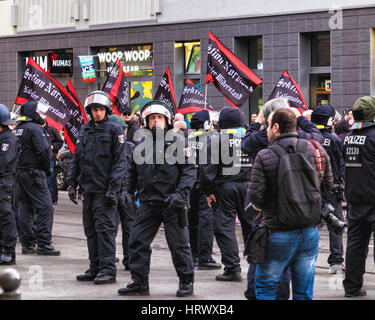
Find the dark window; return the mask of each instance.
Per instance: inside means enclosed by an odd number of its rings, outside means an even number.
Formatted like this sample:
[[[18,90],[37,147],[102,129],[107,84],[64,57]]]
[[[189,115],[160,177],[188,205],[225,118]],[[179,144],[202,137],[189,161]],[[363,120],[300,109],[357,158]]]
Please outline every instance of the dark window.
[[[314,67],[318,67],[329,66],[331,65],[330,58],[330,34],[328,33],[313,35],[311,37],[311,66]]]

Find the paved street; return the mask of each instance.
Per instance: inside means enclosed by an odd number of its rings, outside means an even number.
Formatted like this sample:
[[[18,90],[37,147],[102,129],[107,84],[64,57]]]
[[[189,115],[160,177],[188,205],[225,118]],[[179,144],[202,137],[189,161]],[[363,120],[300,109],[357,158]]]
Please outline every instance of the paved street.
[[[21,245],[17,244],[17,263],[16,268],[22,276],[22,284],[20,288],[22,299],[33,300],[52,299],[61,300],[92,300],[96,299],[111,300],[141,299],[148,300],[162,300],[177,299],[175,295],[178,284],[178,280],[173,267],[163,230],[160,229],[152,245],[152,253],[149,297],[122,297],[117,295],[117,290],[128,282],[130,278],[130,273],[123,270],[122,265],[118,263],[117,283],[109,285],[95,285],[89,282],[79,282],[75,280],[76,275],[86,270],[88,265],[86,242],[81,221],[81,203],[76,206],[69,201],[66,192],[59,192],[59,203],[55,208],[55,216],[53,234],[53,246],[62,251],[62,255],[58,257],[49,257],[34,255],[21,255]],[[243,281],[239,283],[217,282],[214,277],[223,270],[208,271],[196,270],[195,295],[186,299],[193,300],[245,300],[243,293],[246,288],[246,276],[248,265],[245,259],[241,260]],[[320,250],[316,270],[314,300],[337,300],[345,299],[341,285],[342,275],[329,275],[327,261],[329,250],[328,233],[325,226],[321,233]],[[375,299],[375,269],[373,259],[373,247],[371,242],[367,264],[367,272],[365,276],[365,285],[368,291],[368,296],[354,299],[369,300]],[[117,256],[121,258],[121,229],[117,238]],[[215,242],[214,253],[215,260],[220,261],[220,252]],[[239,243],[242,258],[243,245],[242,239]],[[237,226],[237,232],[240,240],[240,226]],[[0,270],[7,268],[2,266]]]

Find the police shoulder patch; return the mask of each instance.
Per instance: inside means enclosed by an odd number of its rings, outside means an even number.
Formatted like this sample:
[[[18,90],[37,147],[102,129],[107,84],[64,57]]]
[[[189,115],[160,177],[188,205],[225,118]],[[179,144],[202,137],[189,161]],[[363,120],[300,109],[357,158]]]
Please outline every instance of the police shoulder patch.
[[[4,152],[8,151],[9,147],[9,144],[3,143],[1,146],[1,150]]]
[[[118,137],[119,143],[124,144],[125,143],[125,139],[124,135],[119,135]]]

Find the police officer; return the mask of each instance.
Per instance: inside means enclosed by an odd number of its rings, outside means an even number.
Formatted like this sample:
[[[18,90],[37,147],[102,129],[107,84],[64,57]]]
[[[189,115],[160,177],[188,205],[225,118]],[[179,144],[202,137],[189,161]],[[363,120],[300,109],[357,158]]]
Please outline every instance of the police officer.
[[[345,271],[345,278],[343,282],[346,297],[366,296],[366,291],[363,287],[363,279],[368,251],[368,247],[372,232],[375,231],[375,165],[375,97],[369,96],[365,96],[360,98],[355,102],[352,110],[355,122],[350,132],[344,139],[345,181],[345,194],[348,202],[351,206],[351,210],[347,212],[348,226]]]
[[[11,265],[16,263],[15,250],[17,239],[17,235],[15,215],[11,205],[12,192],[16,170],[16,165],[20,148],[18,140],[7,126],[17,123],[11,118],[9,109],[4,105],[0,104],[0,232],[2,243],[2,250],[0,253],[0,265]]]
[[[150,246],[162,222],[164,223],[166,239],[172,256],[172,260],[179,280],[179,288],[176,293],[177,297],[189,296],[193,294],[194,266],[189,242],[186,213],[191,189],[196,178],[196,170],[193,164],[187,164],[187,159],[182,149],[176,152],[182,151],[182,159],[173,159],[168,157],[176,156],[174,152],[168,152],[176,143],[178,148],[185,148],[185,138],[170,130],[166,130],[172,128],[172,110],[163,102],[155,100],[148,103],[142,109],[142,115],[145,119],[147,128],[136,132],[145,135],[142,144],[136,145],[127,178],[127,191],[132,195],[137,187],[140,202],[139,215],[132,229],[130,239],[130,268],[132,280],[125,287],[118,290],[119,295],[149,295],[149,288],[148,281],[151,253]]]
[[[342,193],[344,187],[345,167],[342,151],[342,144],[340,138],[336,135],[332,134],[332,126],[335,115],[335,111],[333,107],[329,105],[319,105],[313,109],[311,116],[311,121],[317,126],[324,138],[322,145],[328,154],[330,159],[334,181],[334,186],[333,190],[322,193],[323,204],[328,203],[332,205],[335,209],[333,213],[336,217],[342,221],[344,220],[342,209],[343,194]],[[328,224],[330,248],[330,254],[327,261],[330,266],[330,273],[335,274],[343,270],[343,236],[342,234],[336,234],[330,224]]]
[[[21,146],[21,152],[17,166],[17,181],[19,188],[20,203],[19,210],[19,220],[20,238],[22,245],[22,254],[31,254],[36,252],[40,255],[46,255],[57,256],[61,253],[52,246],[53,206],[50,192],[47,185],[47,177],[50,173],[50,145],[46,133],[41,125],[45,124],[45,115],[49,107],[39,102],[29,101],[21,105],[20,116],[17,120],[21,122],[13,132],[19,139]],[[35,223],[36,230],[35,235],[32,229],[32,223],[34,212],[36,215]],[[36,237],[37,249],[35,250],[34,237]]]
[[[92,119],[80,129],[71,169],[67,179],[69,186],[69,198],[76,203],[76,191],[79,186],[83,191],[83,224],[87,242],[90,263],[89,269],[75,278],[79,281],[92,281],[96,284],[106,284],[116,282],[115,250],[116,216],[118,196],[125,171],[125,155],[124,151],[125,137],[122,128],[118,125],[108,120],[108,116],[112,113],[112,101],[104,91],[94,91],[86,97],[84,105],[86,111]]]
[[[201,190],[199,179],[199,154],[207,154],[207,143],[208,137],[212,135],[214,131],[211,128],[210,115],[207,110],[203,110],[194,114],[190,122],[190,126],[194,131],[191,132],[188,138],[188,144],[195,157],[196,166],[198,173],[197,178],[192,191],[190,200],[189,219],[189,226],[190,242],[194,258],[194,253],[195,253],[199,270],[205,270],[220,269],[221,265],[212,258],[213,243],[214,237],[213,210],[208,205],[204,195]]]
[[[208,205],[216,211],[214,215],[215,231],[215,236],[222,255],[222,262],[224,265],[224,273],[216,276],[216,280],[221,281],[242,281],[239,253],[238,245],[235,232],[235,220],[237,215],[241,222],[244,241],[247,239],[251,226],[244,218],[243,214],[247,185],[251,172],[251,162],[249,157],[241,153],[241,140],[245,133],[244,127],[246,123],[243,113],[238,109],[230,107],[224,107],[219,114],[219,126],[222,133],[218,136],[214,136],[209,140],[208,147],[208,155],[207,164],[201,166],[200,175],[201,188],[205,195]],[[219,159],[216,164],[214,159]]]
[[[137,212],[135,203],[134,199],[134,195],[129,194],[126,189],[125,179],[134,146],[133,143],[125,140],[125,149],[124,147],[127,168],[124,177],[120,192],[118,194],[118,205],[117,209],[118,213],[117,217],[119,221],[115,221],[117,226],[121,223],[122,234],[122,238],[123,258],[122,263],[125,268],[125,271],[129,271],[129,248],[130,232],[133,225],[135,221]],[[124,131],[127,126],[124,120],[120,116],[114,115],[110,115],[109,120],[114,122],[120,125]],[[118,230],[118,227],[115,229]],[[117,238],[117,232],[116,235]]]

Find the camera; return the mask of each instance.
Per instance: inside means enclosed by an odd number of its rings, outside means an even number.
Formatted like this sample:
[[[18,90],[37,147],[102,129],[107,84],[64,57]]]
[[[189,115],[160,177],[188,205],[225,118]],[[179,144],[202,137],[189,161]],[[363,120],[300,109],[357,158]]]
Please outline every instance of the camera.
[[[345,188],[344,184],[340,184],[342,183],[338,184],[334,184],[333,187],[332,191],[336,194],[338,200],[343,201],[345,201],[345,194],[344,192]]]
[[[344,232],[345,227],[347,227],[347,224],[339,219],[333,214],[334,210],[334,208],[331,204],[327,203],[326,203],[321,210],[321,215],[323,218],[327,223],[329,225],[333,228],[335,234],[340,235]]]

